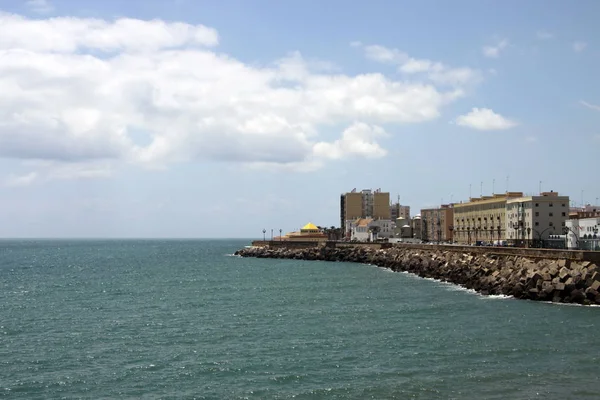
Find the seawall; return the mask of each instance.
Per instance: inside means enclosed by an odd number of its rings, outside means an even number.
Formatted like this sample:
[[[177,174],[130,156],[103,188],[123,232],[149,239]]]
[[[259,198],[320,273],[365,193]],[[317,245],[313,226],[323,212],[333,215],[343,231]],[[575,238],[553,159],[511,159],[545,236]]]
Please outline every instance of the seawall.
[[[468,247],[416,245],[386,246],[341,245],[299,246],[290,247],[280,243],[279,245],[265,245],[238,250],[236,254],[243,257],[277,258],[365,263],[400,271],[410,272],[422,277],[433,278],[463,286],[483,294],[496,295],[508,295],[520,299],[582,304],[586,305],[600,304],[600,269],[595,261],[595,254],[588,256],[582,252],[573,252],[540,250],[529,252],[522,252],[527,249],[480,248]]]

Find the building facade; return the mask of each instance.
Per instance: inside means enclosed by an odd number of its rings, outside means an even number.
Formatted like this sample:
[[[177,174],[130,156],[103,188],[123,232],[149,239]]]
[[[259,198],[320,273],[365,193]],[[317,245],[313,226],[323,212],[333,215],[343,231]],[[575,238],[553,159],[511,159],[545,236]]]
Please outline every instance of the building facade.
[[[504,241],[506,236],[506,205],[507,199],[524,197],[522,192],[508,192],[504,194],[495,194],[492,196],[484,196],[477,198],[472,198],[467,202],[457,203],[453,204],[453,237],[454,241],[460,244],[476,244],[486,242],[491,242],[491,243]]]
[[[453,241],[453,209],[452,205],[442,205],[438,208],[422,209],[421,212],[420,217],[422,224],[422,239],[428,241],[440,242]]]
[[[299,241],[324,242],[328,240],[328,236],[321,231],[317,226],[310,222],[297,231],[290,232],[283,236],[278,236],[273,238],[272,240],[277,241]]]
[[[398,202],[391,205],[390,206],[390,220],[395,221],[399,218],[406,219],[410,219],[410,206],[404,205],[402,205]]]
[[[411,220],[411,225],[413,238],[423,240],[423,223],[420,213],[413,218]]]
[[[351,192],[345,193],[340,196],[340,220],[341,226],[344,232],[348,232],[349,228],[345,222],[360,218],[366,218],[390,220],[390,196],[389,192],[383,192],[379,189],[373,191],[368,189],[357,192],[355,188]]]
[[[535,246],[540,246],[548,239],[550,235],[562,235],[566,222],[569,217],[569,196],[561,196],[556,192],[550,192],[544,192],[537,196],[531,196],[507,199],[506,204],[506,239],[509,243],[528,247]]]
[[[600,214],[599,216],[577,219],[570,219],[565,222],[567,241],[567,248],[572,249],[598,250],[600,247],[599,228],[600,230]]]

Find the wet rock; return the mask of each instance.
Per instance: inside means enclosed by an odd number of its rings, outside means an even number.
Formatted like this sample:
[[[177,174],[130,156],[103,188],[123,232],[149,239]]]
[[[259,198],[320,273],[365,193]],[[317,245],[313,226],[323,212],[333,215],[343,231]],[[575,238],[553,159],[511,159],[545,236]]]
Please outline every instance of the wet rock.
[[[380,250],[360,245],[328,246],[301,248],[279,246],[251,247],[236,251],[235,255],[246,257],[269,258],[283,258],[303,260],[318,260],[334,262],[348,262],[367,263],[397,271],[407,271],[422,277],[434,278],[471,288],[483,294],[498,294],[511,295],[518,299],[546,300],[557,302],[572,302],[582,304],[600,304],[600,271],[597,265],[588,261],[574,261],[526,257],[515,255],[470,253],[450,250],[432,250],[421,247],[399,246]]]

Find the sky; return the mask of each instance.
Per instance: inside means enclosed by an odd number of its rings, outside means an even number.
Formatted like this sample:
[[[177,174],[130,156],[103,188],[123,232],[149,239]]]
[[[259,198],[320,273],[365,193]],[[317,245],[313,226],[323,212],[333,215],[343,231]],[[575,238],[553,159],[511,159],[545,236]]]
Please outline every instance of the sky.
[[[324,226],[339,225],[339,195],[353,189],[381,189],[411,208],[413,216],[422,208],[510,190],[533,194],[553,190],[570,196],[572,204],[595,203],[600,195],[597,176],[600,145],[600,34],[598,1],[512,0],[402,1],[140,0],[0,0],[0,238],[261,238],[262,229],[289,232],[309,222]]]

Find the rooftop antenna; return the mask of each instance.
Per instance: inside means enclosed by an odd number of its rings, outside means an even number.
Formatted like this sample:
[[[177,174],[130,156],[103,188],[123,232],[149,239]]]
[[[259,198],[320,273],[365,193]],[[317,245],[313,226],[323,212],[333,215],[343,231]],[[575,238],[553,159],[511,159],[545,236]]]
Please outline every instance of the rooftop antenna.
[[[472,184],[469,184],[469,199],[473,198],[472,197],[472,189],[471,191],[472,187]]]
[[[492,196],[494,195],[495,191],[495,178],[493,179],[492,192]]]
[[[541,196],[542,190],[542,182],[540,179],[539,184],[539,193]]]
[[[509,175],[507,175],[506,178],[506,191],[508,194],[509,188]]]
[[[483,197],[483,181],[481,181],[480,186],[480,197]]]

